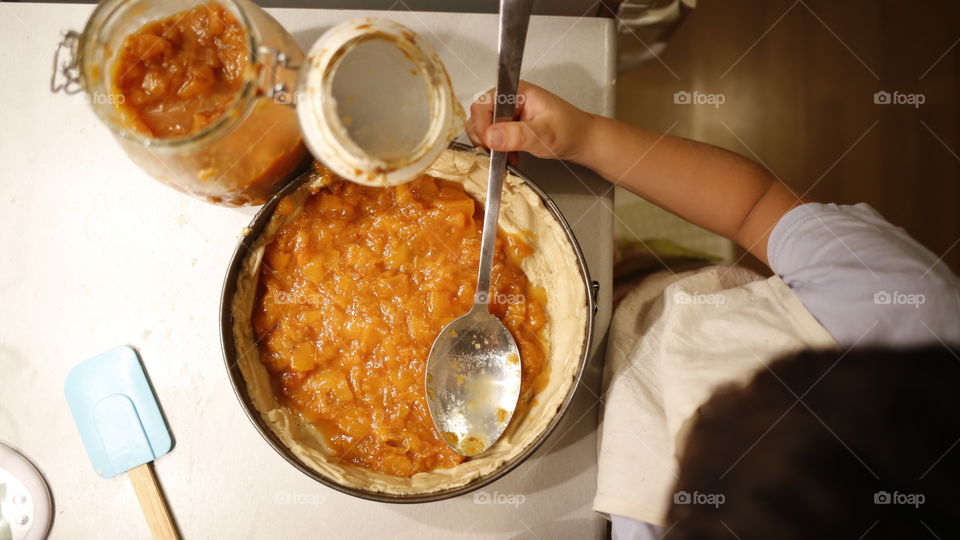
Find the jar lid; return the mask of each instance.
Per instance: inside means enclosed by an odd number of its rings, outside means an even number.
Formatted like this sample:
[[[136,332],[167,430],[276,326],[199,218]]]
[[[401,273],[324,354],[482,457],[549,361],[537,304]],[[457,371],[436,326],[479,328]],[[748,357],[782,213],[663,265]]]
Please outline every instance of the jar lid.
[[[409,28],[387,19],[360,18],[346,21],[331,28],[313,44],[301,69],[297,84],[297,112],[306,143],[311,152],[336,174],[362,184],[380,186],[404,183],[423,173],[463,128],[465,114],[456,99],[448,74],[432,47]]]

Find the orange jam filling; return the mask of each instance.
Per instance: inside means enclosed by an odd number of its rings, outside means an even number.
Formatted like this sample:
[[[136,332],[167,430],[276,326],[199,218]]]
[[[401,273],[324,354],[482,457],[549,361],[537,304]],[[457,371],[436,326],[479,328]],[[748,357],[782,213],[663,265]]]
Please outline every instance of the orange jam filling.
[[[242,89],[244,72],[249,64],[246,33],[234,15],[216,2],[196,7],[147,24],[125,39],[113,67],[113,86],[122,97],[117,106],[131,128],[145,135],[157,138],[181,137],[199,132],[223,115],[237,99]]]
[[[400,477],[457,465],[464,459],[440,438],[429,415],[424,388],[424,367],[432,344],[442,327],[472,307],[481,237],[482,209],[459,183],[423,176],[405,185],[379,189],[338,180],[306,199],[302,212],[280,228],[265,250],[252,321],[262,360],[269,372],[279,401],[320,429],[339,461]],[[504,322],[520,347],[522,368],[521,402],[517,414],[546,383],[545,291],[530,284],[519,263],[533,251],[520,237],[500,233],[497,239],[492,277],[491,311]],[[293,208],[286,200],[276,210],[288,216]]]

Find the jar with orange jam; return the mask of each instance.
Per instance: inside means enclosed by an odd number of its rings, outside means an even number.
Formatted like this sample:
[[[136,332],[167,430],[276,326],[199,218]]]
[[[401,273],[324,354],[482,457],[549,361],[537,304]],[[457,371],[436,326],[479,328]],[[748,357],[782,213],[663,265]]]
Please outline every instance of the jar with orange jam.
[[[303,53],[290,34],[274,19],[249,0],[215,0],[199,4],[194,0],[107,0],[98,4],[82,33],[67,32],[55,60],[52,89],[71,93],[84,91],[99,119],[106,124],[127,155],[144,171],[171,187],[214,203],[232,206],[261,204],[309,161],[294,108],[273,97],[275,88],[294,85],[296,72],[279,67],[302,62]]]
[[[382,186],[404,183],[420,176],[463,129],[464,115],[444,66],[430,44],[407,27],[386,19],[365,17],[344,21],[327,30],[313,45],[306,59],[289,34],[273,19],[249,0],[209,0],[205,5],[176,0],[104,0],[94,12],[82,34],[68,33],[55,56],[52,91],[85,92],[99,117],[107,124],[130,157],[148,173],[176,188],[214,202],[231,205],[260,204],[289,178],[310,152],[339,176],[363,184]]]

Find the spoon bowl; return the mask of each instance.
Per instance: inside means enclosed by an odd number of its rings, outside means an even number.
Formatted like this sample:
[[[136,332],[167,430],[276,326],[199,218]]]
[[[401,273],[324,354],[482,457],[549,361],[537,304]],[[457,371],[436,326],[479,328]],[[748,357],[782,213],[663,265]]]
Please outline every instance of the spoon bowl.
[[[466,456],[475,456],[485,451],[501,437],[516,409],[521,387],[521,365],[518,347],[514,339],[502,322],[490,313],[485,305],[476,305],[470,312],[454,320],[443,329],[431,348],[426,373],[427,403],[432,417],[443,439],[457,452]]]

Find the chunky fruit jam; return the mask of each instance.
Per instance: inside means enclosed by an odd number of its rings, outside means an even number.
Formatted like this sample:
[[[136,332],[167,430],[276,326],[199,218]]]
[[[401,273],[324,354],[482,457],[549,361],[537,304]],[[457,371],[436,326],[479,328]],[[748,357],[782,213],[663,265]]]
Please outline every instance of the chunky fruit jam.
[[[265,250],[252,320],[262,361],[270,373],[278,400],[319,428],[340,461],[400,477],[457,465],[464,460],[439,437],[430,418],[424,391],[424,370],[430,347],[443,326],[469,310],[473,303],[482,227],[482,209],[460,184],[424,175],[408,184],[386,188],[367,187],[338,180],[308,198],[301,212],[280,228]],[[491,311],[505,323],[521,350],[522,383],[520,411],[546,383],[545,292],[530,283],[519,264],[532,250],[522,238],[502,233],[498,236],[492,278]],[[287,200],[278,207],[278,213],[290,215],[294,210]]]
[[[244,72],[250,63],[246,33],[234,15],[218,3],[208,3],[147,24],[125,39],[113,67],[113,85],[122,98],[117,105],[130,127],[142,134],[156,138],[180,137],[199,132],[223,115],[238,98],[244,81]]]

